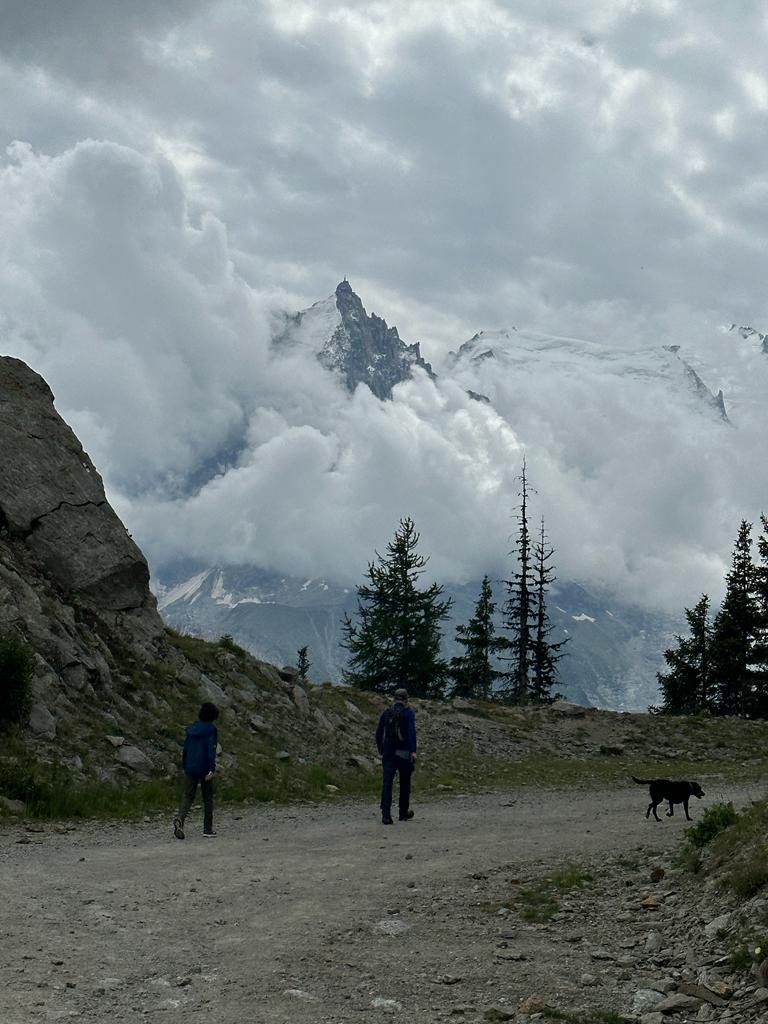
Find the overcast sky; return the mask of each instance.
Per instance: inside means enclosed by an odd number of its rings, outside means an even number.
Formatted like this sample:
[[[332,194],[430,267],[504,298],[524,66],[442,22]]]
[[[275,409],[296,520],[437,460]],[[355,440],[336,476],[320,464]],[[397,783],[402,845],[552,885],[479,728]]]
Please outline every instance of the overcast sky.
[[[692,602],[720,579],[741,514],[754,519],[766,494],[758,386],[766,383],[757,345],[720,332],[734,321],[766,330],[768,8],[761,1],[587,0],[314,2],[209,0],[0,0],[0,351],[24,358],[51,382],[58,403],[104,474],[111,497],[155,563],[170,553],[261,562],[275,568],[356,578],[375,545],[382,548],[401,514],[413,514],[439,571],[464,579],[486,567],[506,534],[522,448],[537,454],[541,497],[566,573],[610,583],[611,573],[638,598],[653,603],[653,577],[670,558],[674,568],[659,600]],[[436,363],[476,330],[515,325],[633,348],[677,343],[711,367],[736,412],[730,436],[694,416],[682,422],[649,406],[645,425],[618,400],[609,445],[598,429],[572,446],[574,412],[508,398],[508,424],[447,386],[439,393],[417,380],[386,410],[366,394],[350,399],[314,364],[276,365],[268,350],[270,314],[277,307],[296,310],[330,294],[345,274],[361,297]],[[250,442],[241,465],[190,502],[178,498],[192,473],[244,433]],[[585,546],[576,541],[571,516],[595,534]],[[667,484],[684,479],[686,501],[676,501]],[[596,556],[598,537],[608,537],[610,559]],[[606,396],[581,394],[586,409]],[[630,524],[643,509],[641,538]]]

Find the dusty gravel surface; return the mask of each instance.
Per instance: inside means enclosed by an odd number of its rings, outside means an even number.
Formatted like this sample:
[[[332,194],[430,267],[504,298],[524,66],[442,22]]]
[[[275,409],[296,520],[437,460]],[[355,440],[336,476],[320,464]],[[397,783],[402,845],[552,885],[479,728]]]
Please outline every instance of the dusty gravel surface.
[[[663,927],[664,902],[678,899],[669,863],[687,822],[680,816],[658,822],[645,820],[646,790],[634,786],[615,792],[529,790],[417,803],[414,820],[385,828],[371,806],[336,802],[287,808],[224,809],[217,817],[218,838],[203,840],[198,808],[192,810],[185,842],[173,840],[169,822],[0,825],[0,1022],[12,1024],[54,1020],[215,1022],[222,1024],[269,1021],[376,1021],[394,1013],[416,1023],[443,1019],[480,1021],[491,1006],[513,1009],[532,994],[568,1011],[583,1006],[626,1011],[643,965],[604,959],[641,942],[651,928]],[[514,893],[565,860],[587,865],[593,878],[548,925],[524,923]],[[708,782],[705,803],[731,798],[739,806],[758,793]],[[649,881],[649,868],[658,864],[668,868],[662,891]],[[657,911],[641,908],[642,897],[654,892],[661,896]],[[700,818],[704,804],[695,802],[692,813]]]

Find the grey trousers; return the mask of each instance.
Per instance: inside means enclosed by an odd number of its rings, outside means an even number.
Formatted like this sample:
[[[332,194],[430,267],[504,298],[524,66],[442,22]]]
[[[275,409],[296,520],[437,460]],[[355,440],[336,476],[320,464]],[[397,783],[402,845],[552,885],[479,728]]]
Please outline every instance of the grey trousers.
[[[213,780],[206,780],[204,776],[195,774],[185,773],[184,790],[178,816],[183,826],[186,817],[194,801],[198,785],[200,785],[203,800],[204,814],[204,821],[203,826],[204,832],[211,832],[213,828]]]

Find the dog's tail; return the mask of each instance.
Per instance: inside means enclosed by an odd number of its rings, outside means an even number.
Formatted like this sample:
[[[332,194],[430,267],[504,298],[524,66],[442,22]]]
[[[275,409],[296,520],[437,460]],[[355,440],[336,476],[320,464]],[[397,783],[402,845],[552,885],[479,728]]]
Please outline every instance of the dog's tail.
[[[638,778],[633,775],[631,777],[633,780],[635,782],[642,785],[648,785],[654,780],[644,780]]]

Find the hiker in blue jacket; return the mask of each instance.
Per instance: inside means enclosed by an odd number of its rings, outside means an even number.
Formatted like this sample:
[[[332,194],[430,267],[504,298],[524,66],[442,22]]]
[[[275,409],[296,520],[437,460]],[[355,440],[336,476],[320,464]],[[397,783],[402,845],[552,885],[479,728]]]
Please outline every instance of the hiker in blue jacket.
[[[402,687],[394,692],[394,704],[382,713],[377,726],[375,740],[382,762],[383,777],[381,797],[382,823],[386,825],[394,824],[391,814],[392,793],[395,774],[399,772],[399,821],[409,821],[415,814],[410,808],[411,777],[415,766],[417,749],[415,715],[408,703],[408,692]]]
[[[178,815],[173,822],[174,837],[181,840],[185,839],[184,826],[185,819],[192,805],[199,784],[202,792],[204,811],[203,835],[207,838],[215,837],[216,833],[213,828],[213,779],[216,767],[216,752],[218,741],[217,729],[213,723],[218,718],[219,712],[214,704],[207,702],[201,706],[197,721],[187,727],[182,759],[182,767],[185,774],[184,791]]]

